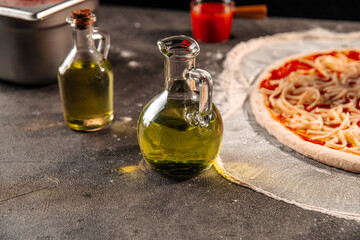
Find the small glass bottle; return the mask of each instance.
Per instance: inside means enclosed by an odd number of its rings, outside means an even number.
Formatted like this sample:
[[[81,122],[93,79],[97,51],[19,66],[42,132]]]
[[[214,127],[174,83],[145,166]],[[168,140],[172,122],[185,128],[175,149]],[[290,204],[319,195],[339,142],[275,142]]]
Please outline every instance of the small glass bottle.
[[[139,144],[144,158],[151,167],[163,174],[179,180],[193,177],[210,168],[213,164],[219,153],[222,140],[223,128],[222,118],[217,108],[212,102],[212,79],[209,73],[201,69],[195,68],[195,58],[200,52],[199,46],[195,40],[186,36],[174,36],[157,41],[159,49],[165,58],[165,87],[163,91],[152,99],[144,108],[139,118],[137,131]]]
[[[107,59],[110,43],[109,35],[106,33],[92,26],[96,19],[95,15],[88,9],[79,9],[74,11],[66,19],[73,29],[74,45],[67,57],[63,60],[58,69],[58,80],[65,121],[70,129],[81,131],[95,131],[103,128],[113,121],[113,73],[111,64]],[[98,47],[95,46],[95,40],[99,40]]]

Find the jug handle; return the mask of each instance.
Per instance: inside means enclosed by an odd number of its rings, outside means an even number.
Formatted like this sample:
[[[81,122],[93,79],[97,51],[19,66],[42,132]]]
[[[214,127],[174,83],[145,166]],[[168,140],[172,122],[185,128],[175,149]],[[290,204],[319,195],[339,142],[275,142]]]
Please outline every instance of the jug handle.
[[[199,110],[195,117],[196,118],[196,122],[202,127],[206,127],[210,123],[212,108],[212,101],[213,83],[211,75],[206,71],[202,69],[197,68],[193,68],[189,70],[188,74],[188,78],[193,81],[200,84],[200,93]]]
[[[93,30],[93,35],[92,35],[94,40],[99,40],[99,42],[97,47],[97,51],[103,54],[104,58],[106,59],[108,55],[110,47],[110,38],[109,34],[105,31],[98,29],[100,28],[94,27]]]

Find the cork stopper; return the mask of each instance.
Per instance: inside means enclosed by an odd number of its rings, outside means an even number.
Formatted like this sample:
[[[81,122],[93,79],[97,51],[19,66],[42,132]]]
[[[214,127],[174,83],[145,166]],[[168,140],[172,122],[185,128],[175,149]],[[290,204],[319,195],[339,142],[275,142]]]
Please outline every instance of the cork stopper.
[[[72,11],[71,17],[73,18],[74,22],[74,23],[78,29],[88,29],[92,23],[93,21],[93,15],[90,9],[79,9]]]

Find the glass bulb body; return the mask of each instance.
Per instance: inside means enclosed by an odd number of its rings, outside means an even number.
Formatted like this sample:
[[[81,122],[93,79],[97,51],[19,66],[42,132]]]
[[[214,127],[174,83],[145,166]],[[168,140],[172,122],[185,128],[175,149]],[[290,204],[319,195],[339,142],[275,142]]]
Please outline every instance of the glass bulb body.
[[[147,104],[140,115],[138,122],[138,141],[144,158],[151,167],[163,174],[179,180],[193,177],[210,168],[213,164],[219,153],[222,140],[223,127],[221,115],[213,103],[206,114],[207,118],[207,123],[203,126],[193,118],[199,114],[199,101],[201,101],[199,93],[196,89],[197,85],[194,81],[189,78],[187,72],[195,68],[195,56],[185,58],[173,56],[169,57],[164,51],[162,51],[165,55],[165,86],[164,90]]]

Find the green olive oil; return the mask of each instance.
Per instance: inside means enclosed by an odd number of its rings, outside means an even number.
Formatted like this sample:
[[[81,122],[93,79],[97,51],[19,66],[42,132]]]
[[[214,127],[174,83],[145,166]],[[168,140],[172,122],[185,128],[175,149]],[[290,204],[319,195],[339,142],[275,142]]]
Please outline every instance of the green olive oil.
[[[108,125],[113,120],[113,76],[112,67],[109,61],[105,59],[99,63],[79,61],[73,62],[69,68],[63,73],[58,72],[58,79],[65,121],[68,126],[72,129],[80,131],[96,131]]]
[[[164,62],[165,83],[164,90],[150,101],[144,108],[139,118],[137,132],[138,140],[143,157],[150,166],[161,173],[177,180],[184,180],[195,176],[209,169],[215,161],[219,153],[222,141],[223,125],[220,113],[212,102],[212,90],[213,84],[211,76],[207,71],[195,67],[195,59],[201,50],[198,44],[193,38],[182,35],[177,35],[162,39],[157,42],[159,50],[165,57]]]
[[[185,179],[193,177],[197,175],[211,167],[219,153],[220,147],[222,140],[222,120],[218,111],[213,104],[213,108],[211,120],[208,126],[202,128],[189,123],[186,119],[186,114],[196,109],[195,103],[190,104],[179,101],[167,100],[163,106],[162,101],[165,97],[160,96],[147,106],[141,114],[138,123],[138,139],[142,153],[144,158],[151,167],[161,173],[176,179]]]

